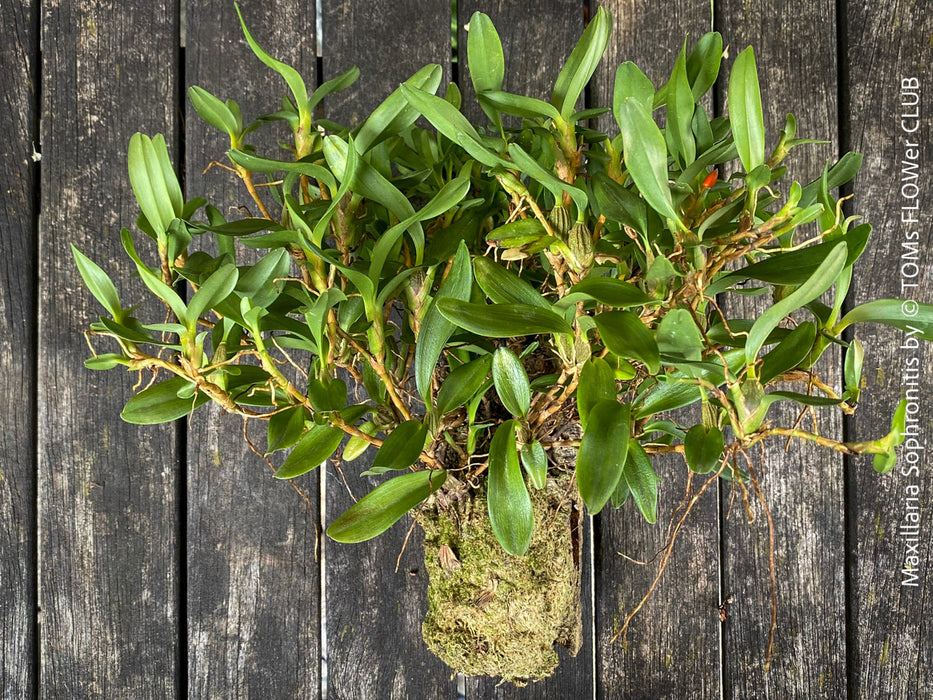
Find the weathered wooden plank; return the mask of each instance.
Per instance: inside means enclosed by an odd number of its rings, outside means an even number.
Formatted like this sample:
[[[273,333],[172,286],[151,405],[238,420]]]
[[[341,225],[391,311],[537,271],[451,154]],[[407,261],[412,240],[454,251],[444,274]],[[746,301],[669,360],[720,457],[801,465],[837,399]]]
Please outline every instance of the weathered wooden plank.
[[[526,5],[500,1],[462,1],[458,6],[458,78],[463,97],[463,111],[475,123],[486,124],[488,119],[477,103],[469,72],[466,25],[475,11],[481,11],[490,16],[500,36],[505,60],[504,90],[549,101],[559,71],[585,27],[584,6],[572,0],[554,0],[536,4],[532,13]],[[509,684],[497,685],[498,679],[480,678],[466,679],[466,696],[470,698],[500,698],[523,697],[530,692],[538,698],[592,697],[594,690],[592,674],[593,651],[591,586],[592,582],[591,557],[592,538],[588,535],[584,541],[582,586],[584,631],[583,644],[575,659],[558,647],[561,662],[554,675],[533,685],[531,689],[521,689]]]
[[[133,377],[112,373],[92,373],[81,365],[89,352],[81,333],[101,312],[81,282],[67,246],[73,242],[119,280],[127,269],[118,236],[120,225],[132,224],[138,212],[126,174],[126,146],[133,131],[165,132],[171,145],[176,125],[177,4],[169,1],[129,3],[46,2],[42,4],[43,87],[42,138],[43,159],[39,302],[38,392],[41,649],[41,692],[46,697],[168,697],[176,691],[177,653],[177,530],[176,515],[177,463],[174,426],[139,427],[122,424],[117,415],[132,392]],[[140,285],[118,284],[127,298],[144,298]]]
[[[448,668],[428,652],[419,632],[426,608],[426,580],[419,528],[413,532],[397,573],[393,573],[411,519],[405,518],[388,532],[369,542],[348,545],[325,541],[326,574],[325,591],[327,685],[329,698],[437,698],[457,696]],[[370,0],[348,3],[329,0],[322,3],[322,43],[323,81],[334,77],[356,64],[362,73],[357,84],[325,101],[324,116],[345,124],[357,124],[402,81],[428,62],[442,65],[448,80],[451,53],[449,4],[444,1],[381,3]],[[326,522],[331,522],[353,503],[332,464],[325,472]],[[382,479],[355,476],[366,469],[374,453],[371,449],[366,456],[342,468],[354,495],[359,499]]]
[[[783,442],[772,440],[763,459],[757,451],[750,455],[756,464],[760,489],[774,519],[777,590],[777,625],[770,671],[764,666],[770,626],[769,534],[766,515],[751,489],[749,499],[756,521],[749,525],[741,496],[724,483],[721,488],[723,520],[723,596],[735,596],[723,632],[723,682],[726,697],[800,697],[817,693],[822,697],[845,696],[845,678],[843,464],[838,454],[798,441],[785,454]],[[838,157],[835,4],[827,1],[797,6],[792,13],[781,3],[760,0],[752,3],[726,2],[716,7],[723,20],[718,23],[732,60],[750,43],[754,46],[765,109],[768,148],[773,148],[788,111],[797,116],[798,136],[828,139],[831,144],[797,149],[786,162],[793,177],[803,183],[818,176],[826,159]],[[817,369],[822,379],[833,387],[839,384],[838,357],[834,350],[826,354]],[[839,411],[819,410],[819,433],[838,438],[842,436]],[[800,410],[778,404],[768,416],[775,425],[791,426]],[[730,312],[753,318],[761,311],[761,305],[729,298]],[[719,85],[720,103],[725,103],[726,82]],[[811,429],[810,418],[804,418],[803,429]]]
[[[661,479],[658,525],[647,524],[630,501],[618,511],[608,511],[597,518],[596,553],[596,616],[598,696],[603,697],[717,697],[719,693],[719,639],[717,606],[719,602],[719,514],[714,490],[707,490],[695,505],[679,536],[668,568],[651,598],[632,621],[625,639],[609,642],[650,587],[656,573],[657,558],[648,567],[628,561],[620,555],[643,561],[651,560],[665,545],[668,522],[684,499],[687,470],[682,457],[662,454],[652,460]],[[598,105],[611,106],[615,71],[622,61],[633,60],[659,86],[667,81],[685,34],[691,43],[710,28],[708,6],[692,3],[661,5],[644,2],[614,2],[607,5],[616,20],[608,54],[595,77],[594,90]],[[613,136],[619,132],[613,118],[608,114],[600,119],[600,126]],[[684,421],[698,421],[698,406],[685,410]],[[695,493],[704,481],[694,478],[692,488]]]
[[[34,693],[36,624],[36,556],[35,421],[35,315],[37,247],[36,233],[38,164],[31,157],[38,144],[38,88],[39,71],[38,2],[26,2],[0,6],[0,63],[6,68],[0,76],[0,158],[6,165],[0,172],[0,291],[0,414],[6,417],[4,430],[0,434],[0,584],[5,592],[0,598],[0,658],[17,661],[2,664],[0,671],[0,697],[29,697]]]
[[[850,628],[850,697],[912,698],[927,695],[933,681],[933,624],[928,613],[933,605],[931,488],[928,467],[931,427],[928,370],[933,360],[928,344],[912,349],[901,332],[874,325],[858,325],[853,332],[865,344],[865,386],[859,409],[847,426],[848,440],[872,439],[883,434],[898,400],[905,395],[918,403],[910,406],[908,432],[917,442],[901,452],[895,471],[882,477],[872,472],[867,459],[853,459],[849,466]],[[882,296],[933,302],[929,282],[933,268],[928,225],[933,154],[929,139],[933,106],[930,88],[933,22],[927,2],[846,3],[844,55],[848,63],[848,86],[844,104],[850,147],[864,155],[864,163],[853,189],[853,208],[874,226],[874,235],[854,278],[853,302],[858,303]],[[907,556],[918,555],[914,574],[904,574]],[[919,197],[915,199],[911,185],[917,185]],[[917,242],[915,259],[909,244]],[[918,524],[909,519],[920,512]],[[901,288],[901,282],[920,286]]]
[[[287,483],[274,479],[264,460],[251,452],[241,435],[242,422],[212,406],[197,413],[188,426],[187,600],[189,693],[193,697],[225,696],[314,697],[320,693],[320,564],[316,557],[316,512],[309,505],[319,503],[316,473],[297,481],[311,502],[307,504]],[[222,99],[234,98],[242,109],[245,123],[277,109],[288,86],[256,58],[244,40],[233,4],[221,0],[188,5],[185,60],[187,85],[199,85]],[[315,17],[303,4],[292,0],[273,2],[240,2],[241,10],[253,36],[267,51],[300,70],[311,90],[316,86]],[[188,197],[203,196],[223,211],[229,206],[255,206],[235,174],[218,167],[202,173],[212,160],[226,161],[229,137],[202,122],[188,102],[186,109],[185,149]],[[288,159],[276,141],[288,141],[287,126],[280,124],[255,132],[249,141],[268,157]],[[250,437],[262,448],[264,422],[250,427]],[[243,248],[237,251],[240,265],[256,260],[255,251]]]

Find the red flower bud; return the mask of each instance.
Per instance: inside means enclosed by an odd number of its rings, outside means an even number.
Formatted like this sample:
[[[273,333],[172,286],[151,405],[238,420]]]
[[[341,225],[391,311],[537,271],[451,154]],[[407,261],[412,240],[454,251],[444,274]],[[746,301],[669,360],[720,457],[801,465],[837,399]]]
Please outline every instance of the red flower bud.
[[[711,188],[715,185],[718,180],[718,169],[714,169],[713,171],[709,173],[703,181],[701,187],[701,192]]]

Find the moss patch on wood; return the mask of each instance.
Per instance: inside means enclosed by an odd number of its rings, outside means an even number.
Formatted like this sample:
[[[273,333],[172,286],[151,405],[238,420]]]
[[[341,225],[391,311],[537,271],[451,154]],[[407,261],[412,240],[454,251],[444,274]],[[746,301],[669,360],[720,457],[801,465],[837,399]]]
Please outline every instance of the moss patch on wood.
[[[565,647],[575,656],[583,642],[580,598],[583,506],[568,476],[548,480],[545,489],[531,492],[536,528],[528,553],[522,558],[506,554],[497,542],[489,524],[484,492],[450,499],[442,494],[423,510],[418,519],[425,531],[425,563],[430,577],[428,591],[429,610],[422,625],[423,636],[430,650],[455,670],[466,675],[492,675],[520,685],[549,676],[558,664],[557,644]]]

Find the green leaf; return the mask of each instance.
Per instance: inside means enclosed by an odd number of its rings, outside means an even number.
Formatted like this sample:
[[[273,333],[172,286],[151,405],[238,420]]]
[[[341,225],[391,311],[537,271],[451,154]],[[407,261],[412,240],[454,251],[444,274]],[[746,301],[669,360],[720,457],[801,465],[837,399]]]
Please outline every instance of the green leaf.
[[[159,134],[152,138],[137,132],[130,139],[128,151],[128,167],[130,182],[134,193],[143,215],[157,234],[157,239],[161,241],[173,219],[180,217],[183,209],[183,198],[179,184],[172,167],[163,135]]]
[[[374,538],[396,523],[403,515],[423,501],[444,484],[447,474],[445,470],[413,472],[397,476],[381,484],[361,499],[331,524],[327,530],[327,535],[336,541],[344,543],[357,543]]]
[[[685,227],[674,207],[668,182],[667,149],[664,136],[654,121],[648,108],[635,98],[626,98],[619,111],[619,121],[624,151],[624,164],[638,189],[646,201],[658,214],[675,222],[681,229]]]
[[[173,377],[145,389],[130,399],[121,411],[121,418],[128,423],[145,425],[169,422],[184,417],[211,399],[201,391],[183,398],[178,395],[193,387],[192,383],[181,377]]]
[[[832,285],[842,270],[846,259],[846,245],[840,241],[811,277],[793,292],[766,310],[751,327],[745,348],[747,364],[754,362],[760,349],[770,332],[789,314],[816,299]]]
[[[600,511],[613,493],[622,475],[629,448],[630,418],[630,407],[626,404],[620,404],[614,398],[599,400],[592,408],[589,415],[589,424],[583,436],[576,463],[576,476],[579,492],[590,514],[594,515]]]
[[[227,152],[227,156],[235,163],[253,172],[272,173],[284,172],[305,175],[311,178],[319,180],[333,190],[337,188],[337,181],[332,173],[328,169],[307,160],[289,161],[281,161],[263,158],[240,150],[232,149]],[[267,222],[267,228],[274,230],[281,227],[268,220],[258,220]]]
[[[188,96],[194,108],[203,121],[217,129],[228,134],[234,140],[240,133],[242,126],[236,116],[231,110],[228,105],[199,86],[191,86],[188,90]]]
[[[437,394],[436,409],[438,414],[442,415],[466,403],[480,388],[486,380],[492,366],[492,355],[484,355],[484,356],[453,369],[445,379]]]
[[[844,328],[857,323],[876,323],[899,329],[927,341],[933,340],[933,305],[898,299],[883,299],[866,303],[855,307],[844,316],[834,329],[834,334],[838,335]]]
[[[834,189],[850,181],[856,176],[862,165],[862,155],[854,152],[848,152],[827,171],[826,182],[828,189]],[[816,201],[823,178],[820,177],[803,187],[798,206],[804,209]]]
[[[544,488],[546,484],[548,464],[546,453],[543,446],[537,439],[523,445],[520,455],[522,464],[532,483],[535,489],[540,489]]]
[[[238,4],[234,4],[239,17],[243,33],[255,55],[266,65],[281,75],[290,88],[300,115],[310,113],[307,91],[305,84],[299,73],[289,65],[275,59],[265,52],[252,37],[246,25]]]
[[[180,323],[185,324],[187,316],[187,309],[182,299],[172,288],[167,285],[142,262],[137,253],[130,232],[124,227],[121,231],[121,240],[124,248],[135,264],[142,280],[149,290],[159,298],[168,304],[177,317]]]
[[[448,340],[457,328],[438,309],[439,302],[444,299],[469,300],[472,283],[472,271],[469,251],[465,243],[461,241],[453,260],[449,273],[441,284],[437,296],[427,311],[419,331],[416,345],[414,362],[416,385],[419,393],[428,405],[430,403],[430,386],[435,367]]]
[[[504,77],[504,54],[499,36],[490,18],[482,12],[474,12],[470,19],[467,40],[467,65],[474,90],[477,96],[489,91],[498,91],[502,88]],[[500,128],[501,121],[495,109],[491,109],[481,101],[481,106],[494,124]]]
[[[552,306],[529,283],[514,273],[486,257],[477,255],[473,260],[473,267],[476,280],[480,287],[495,304],[520,304],[539,307],[550,310]]]
[[[653,333],[648,329],[635,313],[624,311],[612,311],[600,314],[593,317],[604,344],[613,353],[627,359],[635,359],[645,363],[651,374],[656,374],[660,367],[659,349]]]
[[[586,210],[588,198],[585,192],[580,188],[565,182],[546,170],[533,158],[523,150],[518,143],[509,143],[508,152],[518,169],[546,188],[558,203],[562,200],[562,192],[567,192],[576,205],[579,219]]]
[[[475,304],[449,298],[438,300],[437,306],[442,315],[457,326],[481,336],[496,338],[506,338],[547,333],[573,333],[571,328],[559,315],[540,307],[521,304]]]
[[[764,384],[795,367],[807,358],[813,346],[817,332],[816,324],[808,321],[801,324],[794,329],[772,350],[764,356],[759,374],[760,381]]]
[[[667,108],[667,132],[672,146],[671,151],[673,156],[679,159],[684,167],[689,166],[696,158],[696,145],[693,133],[693,116],[696,104],[687,75],[686,58],[686,44],[684,44],[676,62],[668,87]]]
[[[891,430],[889,434],[877,442],[888,449],[885,453],[875,455],[873,462],[873,468],[880,473],[885,473],[891,470],[896,464],[896,453],[893,448],[903,443],[906,437],[906,414],[908,399],[902,399],[899,404],[892,419]]]
[[[721,34],[717,32],[710,32],[701,37],[697,42],[687,58],[686,65],[687,73],[695,101],[698,102],[714,84],[719,74],[723,51],[723,42]]]
[[[647,212],[644,200],[633,191],[624,187],[610,178],[606,173],[596,172],[592,177],[593,192],[601,214],[611,221],[615,221],[628,226],[643,235],[647,230]]]
[[[657,520],[658,488],[657,489],[658,478],[653,469],[650,458],[638,440],[632,439],[629,445],[628,454],[623,471],[623,475],[637,507],[647,522],[654,524]]]
[[[764,163],[765,147],[765,135],[760,90],[753,48],[749,46],[735,60],[730,77],[728,91],[729,118],[736,147],[741,161],[746,173],[750,173],[756,168]]]
[[[689,468],[694,472],[700,474],[706,474],[718,468],[724,445],[724,437],[722,431],[717,427],[706,428],[701,423],[692,427],[687,433],[684,440],[684,453]]]
[[[793,286],[801,284],[811,277],[833,249],[837,246],[839,239],[794,251],[784,252],[776,248],[770,257],[728,274],[709,287],[712,293],[717,293],[731,284],[736,284],[746,279],[754,279],[778,285]],[[870,224],[862,224],[849,231],[841,240],[845,242],[847,249],[846,261],[844,267],[851,267],[862,253],[866,247],[871,230]]]
[[[307,394],[314,410],[321,413],[333,411],[339,411],[345,408],[347,404],[348,392],[346,383],[340,378],[329,379],[326,383],[316,379],[312,378],[308,380]]]
[[[361,155],[384,139],[402,132],[415,122],[420,113],[410,105],[399,87],[386,98],[359,127],[354,140],[357,150]],[[403,84],[434,94],[439,87],[443,72],[438,64],[430,64],[423,67],[407,80]]]
[[[308,101],[307,109],[310,113],[324,98],[333,93],[345,89],[354,83],[359,78],[360,72],[358,67],[354,66],[339,76],[325,82],[315,89]]]
[[[509,347],[501,346],[494,352],[492,366],[492,374],[497,393],[506,409],[514,416],[521,418],[526,416],[530,406],[531,392],[529,380],[521,361]]]
[[[403,94],[412,106],[424,115],[427,120],[442,134],[454,143],[458,143],[467,151],[470,156],[486,166],[493,168],[498,167],[511,168],[513,164],[501,158],[486,147],[476,130],[458,110],[445,100],[413,87],[402,84],[401,89]]]
[[[398,470],[405,469],[411,466],[418,460],[424,447],[427,434],[427,426],[416,420],[408,420],[397,426],[392,432],[388,434],[373,460],[372,467],[390,470]]]
[[[278,479],[290,479],[304,474],[318,467],[332,456],[337,449],[344,435],[343,431],[330,425],[313,425],[303,436],[292,451],[273,475]]]
[[[564,65],[555,83],[551,102],[559,111],[564,120],[568,120],[575,110],[577,101],[594,72],[608,44],[612,26],[612,20],[605,8],[601,7],[587,26],[582,36]]]
[[[652,299],[639,288],[632,284],[616,278],[590,277],[582,280],[570,289],[570,294],[579,293],[585,294],[602,304],[620,309],[652,303]]]
[[[844,376],[846,391],[849,395],[849,400],[853,402],[857,402],[861,391],[861,382],[864,354],[862,343],[857,339],[853,339],[846,351],[844,363]]]
[[[621,109],[626,99],[632,98],[640,102],[650,111],[655,98],[655,88],[651,81],[641,70],[637,65],[629,60],[619,65],[615,75],[613,95],[613,106],[612,111],[617,123],[621,123]]]
[[[523,478],[518,456],[515,435],[516,421],[510,420],[503,423],[497,428],[489,447],[487,500],[488,512],[493,533],[505,551],[515,556],[524,556],[530,543],[534,527],[533,509],[528,491]]]
[[[82,253],[72,244],[71,247],[74,259],[79,272],[85,284],[96,299],[111,315],[116,322],[122,323],[126,315],[120,303],[118,293],[114,284],[101,268]]]
[[[703,351],[706,346],[690,312],[682,308],[676,308],[669,311],[661,320],[656,331],[657,337],[657,344],[660,352],[691,361],[701,360]]]
[[[605,400],[616,400],[617,390],[613,368],[605,359],[598,357],[593,357],[584,364],[580,373],[579,382],[576,394],[577,404],[581,425],[585,431],[587,429],[589,416],[592,409],[598,402]]]
[[[303,406],[297,405],[286,410],[277,412],[270,416],[268,423],[267,438],[267,447],[266,456],[276,451],[289,448],[299,440],[304,430],[307,411]]]
[[[348,165],[349,145],[337,136],[330,135],[324,138],[323,151],[327,162],[341,182],[349,181],[353,192],[383,205],[400,220],[411,220],[408,231],[411,236],[418,254],[418,265],[423,254],[424,233],[413,206],[409,200],[400,190],[373,167],[361,159],[352,170]]]
[[[498,91],[486,91],[476,94],[481,106],[489,112],[489,108],[526,119],[550,119],[557,122],[561,119],[560,114],[551,104],[535,98],[510,93],[497,90]]]
[[[227,298],[235,289],[238,279],[238,271],[235,265],[231,263],[221,266],[204,282],[193,296],[187,307],[188,322],[193,330],[199,318],[206,312]]]

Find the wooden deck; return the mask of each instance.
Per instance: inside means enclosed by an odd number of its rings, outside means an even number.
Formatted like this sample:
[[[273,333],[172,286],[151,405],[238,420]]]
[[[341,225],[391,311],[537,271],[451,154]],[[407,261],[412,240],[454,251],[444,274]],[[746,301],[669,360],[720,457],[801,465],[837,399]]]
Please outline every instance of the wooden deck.
[[[686,526],[671,567],[624,643],[607,642],[649,584],[654,570],[625,560],[651,558],[662,544],[665,529],[642,523],[633,509],[599,515],[588,531],[584,649],[546,681],[521,690],[485,679],[456,679],[427,652],[419,636],[426,582],[415,533],[394,573],[406,526],[399,525],[372,544],[316,546],[315,532],[348,506],[348,492],[330,469],[298,480],[314,510],[237,439],[241,423],[209,408],[188,424],[138,428],[119,421],[135,377],[86,370],[83,331],[99,313],[71,261],[71,242],[111,271],[126,270],[117,232],[137,216],[124,165],[128,138],[136,131],[166,134],[189,192],[237,203],[242,195],[222,169],[202,170],[226,148],[221,137],[195,118],[183,92],[192,83],[239,102],[248,119],[273,109],[285,88],[253,56],[241,37],[232,1],[126,0],[4,0],[0,5],[0,252],[0,695],[4,698],[314,698],[436,698],[818,698],[933,698],[933,485],[928,457],[914,474],[875,475],[869,462],[796,446],[786,457],[774,445],[761,480],[776,530],[778,622],[771,670],[763,666],[769,626],[768,528],[760,507],[752,524],[727,487],[706,494]],[[714,23],[734,56],[750,42],[755,46],[772,137],[793,112],[801,135],[831,139],[804,152],[808,177],[816,177],[826,159],[854,149],[866,157],[850,205],[876,227],[870,247],[857,268],[853,299],[901,295],[902,211],[901,170],[906,138],[919,142],[919,300],[930,301],[932,181],[933,14],[925,0],[834,1],[716,0]],[[317,34],[313,2],[241,0],[256,39],[315,83],[359,65],[361,81],[325,106],[328,116],[351,122],[427,61],[442,64],[472,102],[464,71],[452,63],[450,0],[322,2],[322,32]],[[580,0],[520,2],[459,0],[459,30],[476,8],[491,14],[505,42],[508,90],[530,86],[544,97],[585,22]],[[608,104],[617,63],[631,58],[659,83],[669,71],[685,33],[695,38],[711,27],[709,1],[606,0],[616,22],[611,45],[588,95],[591,104]],[[821,421],[821,430],[855,440],[882,435],[904,386],[901,367],[911,353],[930,372],[930,352],[901,349],[899,333],[863,329],[868,383],[854,419]],[[900,530],[912,485],[922,505],[917,586],[902,586],[907,542]],[[662,463],[662,522],[682,498],[682,464]],[[920,131],[902,130],[902,79],[920,81]],[[921,384],[922,436],[931,434],[929,382]],[[719,602],[731,594],[727,621],[720,622]],[[713,109],[722,112],[726,89],[720,85]]]

